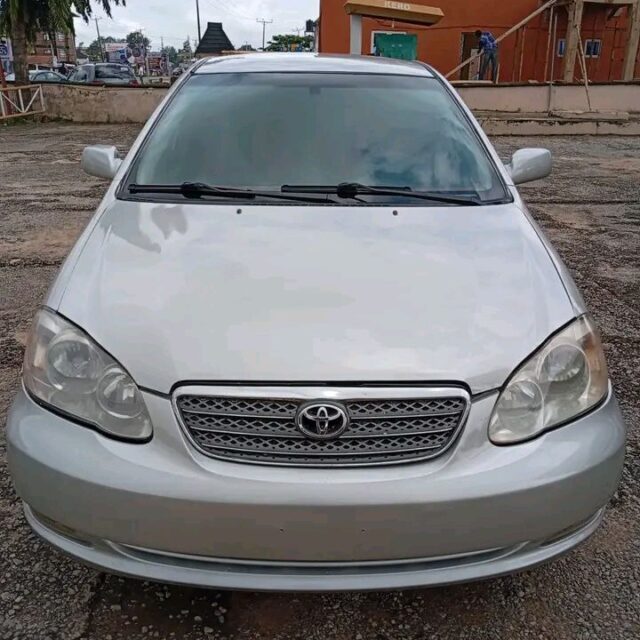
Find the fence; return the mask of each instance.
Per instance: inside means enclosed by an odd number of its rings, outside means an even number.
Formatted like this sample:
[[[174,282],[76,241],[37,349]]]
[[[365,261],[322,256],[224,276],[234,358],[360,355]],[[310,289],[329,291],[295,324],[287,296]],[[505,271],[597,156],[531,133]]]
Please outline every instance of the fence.
[[[42,85],[28,85],[30,86],[4,87],[0,87],[0,121],[11,118],[44,113],[45,107],[42,89]]]

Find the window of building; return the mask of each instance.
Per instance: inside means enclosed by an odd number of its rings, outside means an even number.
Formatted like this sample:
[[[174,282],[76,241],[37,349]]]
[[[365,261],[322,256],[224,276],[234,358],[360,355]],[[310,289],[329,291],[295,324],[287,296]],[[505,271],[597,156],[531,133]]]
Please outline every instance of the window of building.
[[[584,44],[584,49],[585,57],[590,58],[596,58],[600,56],[602,45],[601,39],[587,39]]]
[[[375,47],[375,36],[378,34],[406,34],[406,32],[395,31],[381,30],[374,30],[371,34],[371,39],[370,54],[376,54]]]
[[[557,43],[557,57],[564,57],[566,48],[566,39],[562,38],[564,39],[559,39]]]
[[[63,33],[58,33],[57,36],[58,42],[64,43],[65,41],[65,34]]]
[[[48,33],[44,33],[43,36],[43,40],[45,41],[49,41],[50,39],[50,38]]]

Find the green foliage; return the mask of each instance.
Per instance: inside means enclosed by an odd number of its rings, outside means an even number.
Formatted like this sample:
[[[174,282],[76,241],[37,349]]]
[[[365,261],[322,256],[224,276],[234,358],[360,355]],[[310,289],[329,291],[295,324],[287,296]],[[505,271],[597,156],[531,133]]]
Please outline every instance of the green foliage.
[[[282,34],[280,35],[274,35],[267,45],[266,50],[269,51],[293,51],[301,49],[307,51],[311,49],[313,40],[312,36],[301,36],[289,34]]]
[[[24,28],[28,40],[33,40],[37,32],[51,32],[74,33],[73,20],[74,16],[78,16],[88,21],[92,14],[92,0],[0,0],[0,30],[11,34],[17,27],[20,31]],[[111,17],[111,6],[126,5],[125,0],[94,0],[94,4],[101,7],[107,15]]]
[[[143,35],[142,31],[133,31],[126,36],[126,41],[128,45],[132,48],[149,49],[151,44],[150,39]]]
[[[178,53],[178,58],[180,62],[186,63],[190,62],[193,57],[193,52],[190,40],[186,39],[183,44],[182,47]]]
[[[29,82],[27,62],[28,48],[28,42],[33,42],[37,32],[52,33],[74,33],[73,19],[76,15],[88,22],[92,14],[92,3],[101,8],[107,15],[111,17],[111,7],[125,5],[125,0],[0,0],[0,32],[8,33],[12,40],[16,81],[25,83]]]
[[[162,49],[162,53],[166,55],[170,63],[174,65],[177,65],[179,61],[179,57],[178,52],[175,47],[171,46],[167,46]]]
[[[86,48],[87,55],[91,61],[96,62],[100,62],[104,60],[102,54],[105,49],[104,45],[107,43],[122,42],[124,45],[124,40],[120,40],[110,36],[102,37],[101,36],[100,40],[96,39]]]

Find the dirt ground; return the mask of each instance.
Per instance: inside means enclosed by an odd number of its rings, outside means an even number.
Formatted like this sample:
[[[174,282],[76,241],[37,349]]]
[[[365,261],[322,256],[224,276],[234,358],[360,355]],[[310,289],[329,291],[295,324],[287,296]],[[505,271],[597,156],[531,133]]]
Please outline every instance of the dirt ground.
[[[522,189],[534,213],[572,271],[602,331],[614,382],[630,432],[627,461],[621,487],[609,508],[604,525],[591,540],[560,561],[520,575],[457,587],[387,593],[308,595],[216,592],[144,583],[103,574],[59,555],[34,536],[26,525],[6,470],[4,429],[0,426],[0,639],[68,639],[165,638],[374,640],[531,638],[560,640],[569,638],[620,639],[640,638],[640,390],[637,383],[640,359],[640,138],[501,138],[495,141],[504,158],[521,146],[547,146],[554,152],[556,167],[552,179]],[[83,146],[92,143],[115,143],[124,152],[137,134],[137,127],[117,125],[87,126],[49,124],[0,127],[0,425],[17,386],[25,334],[31,318],[61,262],[97,204],[106,183],[81,174],[78,163]]]

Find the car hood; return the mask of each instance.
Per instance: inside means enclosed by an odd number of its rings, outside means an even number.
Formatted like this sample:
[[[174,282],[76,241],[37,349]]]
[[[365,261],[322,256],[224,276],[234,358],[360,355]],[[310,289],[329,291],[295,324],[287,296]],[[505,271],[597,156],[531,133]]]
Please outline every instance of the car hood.
[[[139,385],[164,393],[182,381],[332,382],[462,382],[476,393],[499,387],[519,363],[557,329],[575,315],[563,285],[545,247],[523,212],[515,205],[476,207],[378,207],[248,206],[195,204],[179,205],[115,201],[108,206],[89,235],[65,284],[58,311],[82,327],[127,368]]]

